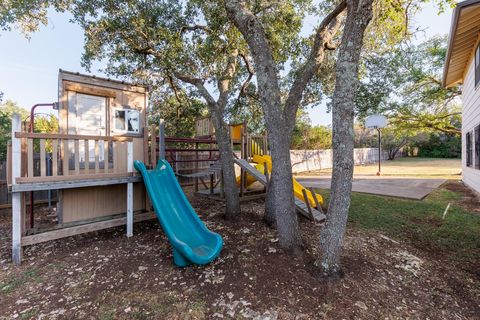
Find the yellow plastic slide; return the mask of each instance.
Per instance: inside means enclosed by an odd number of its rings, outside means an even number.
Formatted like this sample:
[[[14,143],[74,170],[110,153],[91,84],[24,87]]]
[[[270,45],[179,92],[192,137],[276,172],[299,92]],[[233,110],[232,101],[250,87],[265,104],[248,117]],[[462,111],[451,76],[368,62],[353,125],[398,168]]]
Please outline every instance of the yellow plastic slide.
[[[247,180],[245,185],[247,188],[253,184],[256,180],[254,177],[249,174],[246,175],[246,180]],[[263,174],[265,174],[264,170],[264,166],[261,164],[255,164],[255,168],[260,172]],[[239,176],[236,177],[236,179],[237,185],[240,186],[241,178],[240,174]]]
[[[258,155],[254,154],[253,157],[253,161],[258,164],[262,164],[266,163],[267,164],[268,172],[271,172],[272,168],[272,164],[271,157],[267,155]],[[303,190],[307,188],[305,188],[294,178],[292,178],[293,186],[295,195],[299,200],[304,201]],[[308,190],[306,190],[307,197],[311,207],[316,207],[316,204],[311,192]],[[315,194],[319,204],[323,206],[323,199],[321,195]],[[262,170],[256,169],[263,173],[264,173],[264,169],[262,165]],[[247,174],[247,181],[249,179]]]

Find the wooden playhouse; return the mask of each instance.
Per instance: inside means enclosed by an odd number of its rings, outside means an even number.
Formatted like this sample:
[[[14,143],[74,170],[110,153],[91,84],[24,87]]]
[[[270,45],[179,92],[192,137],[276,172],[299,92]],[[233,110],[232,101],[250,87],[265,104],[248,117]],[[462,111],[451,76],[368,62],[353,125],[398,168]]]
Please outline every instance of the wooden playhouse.
[[[54,104],[58,109],[59,133],[33,133],[23,129],[20,117],[14,117],[12,124],[12,140],[9,165],[12,169],[9,178],[12,195],[12,222],[13,260],[17,263],[21,262],[22,247],[28,245],[91,231],[127,224],[127,235],[132,235],[133,221],[146,219],[152,216],[147,207],[148,200],[140,177],[133,172],[133,160],[137,159],[152,165],[152,153],[156,152],[155,148],[150,152],[147,125],[148,89],[142,86],[60,70],[58,84],[59,100]],[[26,224],[26,194],[42,190],[58,190],[56,213],[57,224],[46,228]]]

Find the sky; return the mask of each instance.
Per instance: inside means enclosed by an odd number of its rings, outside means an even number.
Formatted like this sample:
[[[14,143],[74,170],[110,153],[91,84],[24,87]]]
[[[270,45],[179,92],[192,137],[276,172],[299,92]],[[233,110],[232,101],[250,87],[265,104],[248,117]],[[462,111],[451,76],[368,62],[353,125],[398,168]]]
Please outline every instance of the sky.
[[[42,26],[39,31],[32,34],[30,39],[26,39],[19,30],[5,31],[0,31],[0,89],[4,94],[4,100],[10,99],[16,102],[21,106],[29,110],[35,103],[50,103],[58,100],[58,69],[77,72],[88,73],[80,64],[81,55],[83,50],[83,33],[80,27],[69,22],[71,16],[67,13],[58,13],[51,11],[48,16],[49,20],[48,26]],[[418,33],[416,41],[420,42],[435,35],[443,35],[448,33],[451,19],[451,8],[439,16],[433,5],[426,5],[415,19],[414,23],[426,31]],[[331,114],[326,112],[326,107],[324,103],[308,110],[309,116],[313,125],[331,125]],[[106,76],[99,71],[101,63],[93,66],[90,73],[99,76]],[[48,110],[39,108],[37,112],[48,112]],[[306,21],[306,24],[314,25],[314,21]]]

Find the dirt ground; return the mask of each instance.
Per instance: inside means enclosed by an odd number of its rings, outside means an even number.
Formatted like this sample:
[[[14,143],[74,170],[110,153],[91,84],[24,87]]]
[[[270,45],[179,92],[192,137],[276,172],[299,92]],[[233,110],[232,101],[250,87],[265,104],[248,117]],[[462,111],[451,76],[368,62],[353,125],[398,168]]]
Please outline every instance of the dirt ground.
[[[27,247],[24,253],[25,260],[21,266],[14,266],[10,259],[10,212],[0,213],[0,319],[251,319],[480,319],[480,269],[459,265],[447,257],[406,242],[401,242],[377,232],[363,230],[351,225],[348,229],[342,258],[345,275],[340,280],[328,282],[319,278],[313,263],[317,248],[317,238],[322,225],[300,218],[300,224],[305,246],[304,256],[292,258],[281,251],[275,231],[265,226],[262,220],[263,203],[259,201],[243,204],[241,217],[235,222],[224,221],[220,216],[223,208],[220,203],[192,197],[192,204],[209,228],[223,235],[225,246],[219,258],[206,267],[193,266],[181,269],[173,265],[170,247],[157,222],[153,220],[136,224],[134,228],[135,236],[127,240],[124,226]],[[46,214],[45,210],[38,209],[39,214]],[[456,184],[448,188],[462,188]],[[474,207],[474,199],[469,202]]]

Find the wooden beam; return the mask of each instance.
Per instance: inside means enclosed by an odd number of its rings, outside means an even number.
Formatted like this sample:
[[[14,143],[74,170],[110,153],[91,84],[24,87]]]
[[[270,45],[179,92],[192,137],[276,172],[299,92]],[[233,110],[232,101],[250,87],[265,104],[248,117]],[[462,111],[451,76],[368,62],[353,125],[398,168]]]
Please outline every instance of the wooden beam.
[[[103,186],[121,184],[141,182],[142,180],[141,176],[129,176],[131,177],[115,178],[91,179],[80,180],[60,181],[54,182],[19,184],[12,185],[12,192],[40,191],[45,190],[56,190],[78,188],[98,186]]]
[[[151,156],[152,168],[155,168],[157,164],[157,160],[156,145],[157,147],[156,140],[156,127],[153,123],[152,125],[151,128],[151,150],[150,154]]]
[[[108,174],[109,170],[109,143],[108,141],[104,141],[104,173],[107,174]]]
[[[74,158],[74,163],[75,175],[79,175],[80,173],[80,164],[79,157],[80,159],[79,148],[79,140],[74,140],[74,153],[75,151]]]
[[[52,176],[57,176],[58,174],[58,141],[57,139],[53,139],[52,142]]]
[[[34,155],[33,144],[33,140],[27,140],[27,157],[28,161],[27,174],[29,177],[33,177],[34,175],[33,159]]]
[[[52,139],[85,140],[94,140],[113,141],[124,142],[133,141],[133,137],[123,136],[102,136],[84,135],[68,134],[46,133],[37,133],[19,132],[15,132],[15,138],[42,139]]]
[[[15,264],[20,264],[22,259],[22,234],[23,216],[21,200],[21,194],[15,191],[12,195],[12,259]],[[13,113],[12,120],[12,186],[16,183],[15,179],[21,175],[21,140],[14,137],[16,132],[21,131],[21,122],[20,115]]]
[[[84,170],[86,174],[89,174],[90,166],[90,162],[89,145],[89,140],[87,139],[85,140],[84,141]]]
[[[164,119],[160,119],[159,126],[159,159],[165,160],[165,124]]]
[[[122,217],[120,218],[112,219],[104,221],[92,223],[66,228],[60,229],[22,237],[22,246],[26,246],[49,241],[63,238],[76,235],[100,230],[120,226],[125,225],[127,221],[127,217]],[[134,222],[138,222],[148,220],[155,218],[155,214],[152,212],[141,213],[135,214],[134,218]]]
[[[45,139],[40,139],[40,176],[46,176],[46,161],[45,144]]]
[[[18,177],[16,180],[17,184],[40,183],[68,182],[73,181],[71,182],[82,180],[86,180],[93,179],[91,180],[100,179],[106,179],[119,178],[130,177],[135,176],[133,172],[128,173],[127,171],[123,173],[118,173],[96,174],[83,174],[72,176],[60,176],[52,177],[54,176],[40,177],[35,177],[31,178],[27,177]]]
[[[133,183],[128,183],[127,186],[127,237],[129,237],[133,236]],[[131,173],[133,172],[133,142],[128,142],[127,149],[127,170],[130,174]]]
[[[95,156],[95,174],[98,174],[99,172],[99,141],[97,140],[95,140],[94,148]]]

